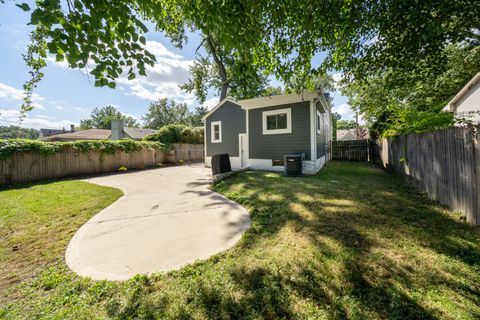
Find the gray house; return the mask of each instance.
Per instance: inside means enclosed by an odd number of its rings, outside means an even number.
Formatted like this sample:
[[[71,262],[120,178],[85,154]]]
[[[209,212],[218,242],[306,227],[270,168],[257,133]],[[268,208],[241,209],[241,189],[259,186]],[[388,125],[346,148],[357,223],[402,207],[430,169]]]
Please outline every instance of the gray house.
[[[220,153],[229,153],[232,168],[236,169],[246,167],[258,170],[284,171],[284,155],[304,153],[303,172],[307,174],[314,174],[319,171],[328,160],[329,156],[328,148],[331,137],[331,114],[330,107],[323,94],[315,92],[310,92],[299,95],[295,94],[282,95],[237,101],[229,98],[225,99],[218,104],[203,118],[205,125],[205,165],[210,167],[212,155]]]

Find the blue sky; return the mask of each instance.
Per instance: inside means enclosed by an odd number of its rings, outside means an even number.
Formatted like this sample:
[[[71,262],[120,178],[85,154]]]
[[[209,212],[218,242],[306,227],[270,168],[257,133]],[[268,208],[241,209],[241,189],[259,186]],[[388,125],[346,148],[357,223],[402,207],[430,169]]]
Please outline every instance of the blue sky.
[[[117,106],[122,113],[134,116],[139,119],[146,112],[151,101],[165,97],[188,103],[192,109],[199,104],[193,96],[181,91],[178,86],[189,79],[189,68],[195,57],[195,50],[200,42],[198,36],[192,34],[188,44],[181,50],[172,46],[167,38],[158,32],[149,32],[147,36],[147,48],[157,56],[157,64],[147,72],[147,77],[141,77],[131,81],[119,79],[116,89],[94,87],[93,79],[80,70],[69,69],[66,65],[49,59],[44,78],[35,91],[34,100],[35,108],[21,126],[37,128],[68,128],[70,124],[78,125],[81,119],[87,118],[93,108],[111,104]],[[22,97],[22,85],[28,78],[28,70],[21,56],[26,50],[30,28],[26,25],[29,16],[10,2],[0,5],[0,50],[1,54],[0,65],[0,125],[18,125],[18,112]],[[334,110],[342,114],[342,119],[351,119],[353,115],[346,102],[346,98],[337,92],[334,97]],[[212,94],[205,104],[212,107],[219,100]],[[278,84],[274,79],[272,85]]]

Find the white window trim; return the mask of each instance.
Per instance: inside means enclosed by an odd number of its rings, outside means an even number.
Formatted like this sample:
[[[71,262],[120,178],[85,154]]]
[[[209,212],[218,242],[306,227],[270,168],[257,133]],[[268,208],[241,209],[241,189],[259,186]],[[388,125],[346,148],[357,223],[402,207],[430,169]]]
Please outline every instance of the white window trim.
[[[321,128],[320,130],[319,125],[320,121],[319,121],[322,117],[321,113],[317,108],[316,115],[316,130],[318,134],[321,134]]]
[[[287,108],[283,109],[279,109],[267,111],[262,112],[262,123],[263,135],[278,134],[287,134],[292,133],[292,125],[291,112],[291,108]],[[287,128],[285,129],[278,129],[268,130],[267,127],[267,116],[275,115],[279,114],[283,114],[286,113],[287,115]]]
[[[211,143],[221,143],[222,141],[222,122],[220,121],[212,121],[211,124]],[[214,140],[214,129],[215,125],[218,125],[219,127],[219,139]]]

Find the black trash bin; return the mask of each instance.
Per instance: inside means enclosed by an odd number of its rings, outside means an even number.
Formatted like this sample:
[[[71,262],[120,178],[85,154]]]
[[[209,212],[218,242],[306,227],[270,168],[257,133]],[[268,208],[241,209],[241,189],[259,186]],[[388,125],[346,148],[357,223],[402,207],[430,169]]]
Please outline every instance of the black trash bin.
[[[231,166],[229,158],[229,154],[216,154],[212,156],[211,164],[212,168],[212,174],[214,175],[222,173],[230,172],[231,170]]]

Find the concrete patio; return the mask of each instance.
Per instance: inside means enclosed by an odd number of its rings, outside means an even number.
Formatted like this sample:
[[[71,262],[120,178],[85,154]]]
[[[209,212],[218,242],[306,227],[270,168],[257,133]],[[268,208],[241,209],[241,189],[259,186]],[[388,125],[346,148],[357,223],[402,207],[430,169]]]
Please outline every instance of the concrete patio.
[[[177,269],[198,259],[203,259],[229,248],[237,242],[250,223],[249,212],[238,204],[208,189],[211,179],[210,170],[197,164],[190,166],[170,167],[90,178],[85,181],[101,185],[119,188],[124,192],[124,196],[110,206],[104,209],[79,229],[70,242],[66,252],[66,262],[71,269],[80,275],[90,277],[94,279],[125,280],[135,275]]]

